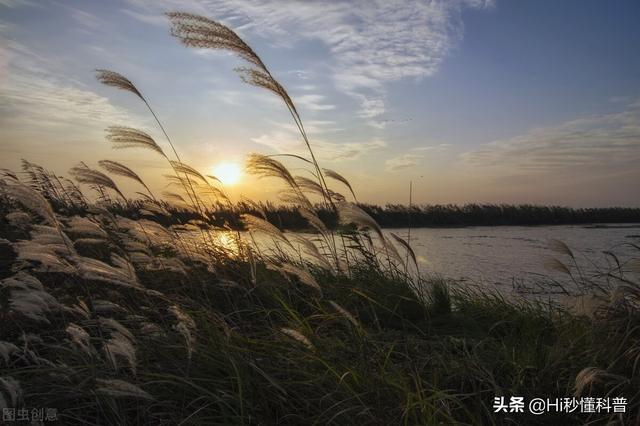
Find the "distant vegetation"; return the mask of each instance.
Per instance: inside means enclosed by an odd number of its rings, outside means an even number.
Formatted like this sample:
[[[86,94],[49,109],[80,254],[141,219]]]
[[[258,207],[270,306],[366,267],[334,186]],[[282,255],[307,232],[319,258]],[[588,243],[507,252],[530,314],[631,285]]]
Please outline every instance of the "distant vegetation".
[[[359,203],[359,207],[368,214],[383,228],[470,226],[531,225],[591,224],[640,223],[640,208],[624,208],[620,207],[602,208],[574,208],[557,206],[472,204],[460,205],[422,205],[409,207],[405,205],[389,204],[382,206]],[[278,225],[281,229],[303,230],[307,221],[292,207],[269,204],[260,204],[262,209],[273,223]],[[213,212],[213,217],[222,218],[231,218],[234,213],[255,212],[255,206],[241,203],[231,210],[222,206]],[[318,208],[318,215],[335,227],[338,223],[338,216],[328,209]]]
[[[524,205],[468,204],[464,205],[428,205],[408,207],[401,205],[387,205],[383,207],[372,205],[360,205],[364,210],[377,220],[382,227],[395,227],[472,226],[523,225],[548,225],[571,224],[600,223],[640,223],[640,208],[624,208],[620,207],[602,208],[575,208],[556,206]]]
[[[383,228],[481,226],[519,225],[523,226],[542,225],[640,223],[640,208],[624,207],[590,208],[576,208],[557,206],[495,204],[435,205],[413,205],[389,204],[382,206],[358,203],[359,207],[376,221]],[[185,223],[195,219],[203,219],[210,225],[235,229],[243,229],[241,218],[243,214],[261,215],[282,230],[309,230],[308,222],[295,205],[267,202],[240,201],[234,204],[219,201],[209,204],[200,212],[164,201],[158,200],[170,215],[158,215],[156,219],[166,225]],[[43,167],[23,160],[23,172],[31,185],[38,188],[57,211],[67,214],[86,214],[90,204],[73,182],[47,171]],[[141,201],[125,201],[111,198],[103,192],[104,205],[112,212],[131,218],[140,218]],[[335,210],[323,204],[316,204],[313,209],[329,228],[334,229],[339,226],[339,216]]]
[[[147,133],[125,126],[109,127],[106,137],[115,149],[138,149],[167,163],[173,173],[167,177],[171,190],[158,196],[133,169],[112,160],[98,161],[100,169],[81,163],[70,170],[73,180],[61,178],[25,161],[22,174],[4,170],[0,177],[0,408],[23,410],[54,408],[59,424],[169,424],[362,425],[431,424],[637,424],[640,417],[640,260],[615,258],[615,264],[598,276],[585,276],[577,267],[573,251],[561,242],[554,242],[549,267],[564,274],[576,296],[593,296],[596,304],[577,313],[558,306],[506,299],[501,295],[468,287],[460,288],[440,278],[420,276],[411,246],[398,235],[383,233],[378,222],[399,225],[407,211],[392,207],[380,211],[348,201],[326,182],[337,183],[355,201],[354,191],[345,177],[319,166],[292,99],[250,47],[228,27],[197,15],[171,12],[172,34],[187,46],[232,51],[247,63],[239,72],[248,83],[269,90],[283,101],[309,150],[309,157],[288,157],[307,166],[314,179],[293,176],[285,165],[271,156],[250,154],[246,167],[251,174],[280,180],[286,210],[245,200],[241,209],[231,204],[221,183],[182,162],[174,145],[140,90],[126,76],[100,69],[97,78],[106,85],[131,93],[147,106],[171,149],[169,154]],[[626,398],[626,413],[553,412],[537,416],[527,413],[493,413],[492,403],[497,396],[577,398],[584,396]],[[461,220],[489,221],[507,218],[564,217],[559,209],[550,214],[524,207],[432,208],[411,215],[412,224],[459,225]],[[134,180],[141,190],[136,200],[127,199],[114,179]],[[315,230],[312,236],[280,231],[287,226]],[[256,244],[256,233],[268,242]],[[308,194],[322,201],[311,204]],[[247,229],[244,234],[229,229]]]

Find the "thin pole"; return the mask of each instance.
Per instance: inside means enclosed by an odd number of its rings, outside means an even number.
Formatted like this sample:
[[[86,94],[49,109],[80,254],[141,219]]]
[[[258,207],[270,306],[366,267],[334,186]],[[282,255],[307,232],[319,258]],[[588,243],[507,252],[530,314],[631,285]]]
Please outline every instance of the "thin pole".
[[[412,199],[412,182],[410,179],[409,194],[409,210],[408,225],[407,244],[410,245],[411,231],[411,221]],[[406,260],[405,264],[408,270],[409,251],[407,250],[406,256]]]

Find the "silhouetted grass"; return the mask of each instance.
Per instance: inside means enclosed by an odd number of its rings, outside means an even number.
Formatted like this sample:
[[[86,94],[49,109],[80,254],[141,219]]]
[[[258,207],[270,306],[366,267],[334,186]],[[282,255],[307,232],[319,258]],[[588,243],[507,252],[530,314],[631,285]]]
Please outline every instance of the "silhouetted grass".
[[[330,425],[449,424],[637,424],[640,420],[640,381],[637,370],[640,358],[640,293],[638,280],[639,262],[616,259],[618,267],[595,279],[576,270],[571,249],[557,241],[552,246],[559,256],[552,264],[577,286],[599,299],[594,308],[581,314],[556,306],[502,298],[500,294],[456,286],[443,279],[409,274],[409,257],[399,253],[411,247],[397,235],[392,242],[382,233],[380,222],[408,212],[397,207],[377,208],[352,203],[327,185],[325,176],[347,188],[355,200],[355,192],[345,177],[319,166],[292,100],[255,53],[228,27],[196,15],[171,13],[174,34],[186,45],[231,50],[251,65],[240,72],[249,83],[269,90],[285,101],[312,159],[293,156],[311,166],[316,180],[302,179],[272,157],[251,155],[248,168],[257,175],[281,180],[287,209],[248,201],[233,207],[219,182],[182,162],[173,141],[165,134],[176,160],[169,159],[151,136],[127,127],[111,127],[106,135],[115,148],[140,149],[169,161],[173,189],[161,199],[151,192],[142,177],[127,165],[107,160],[98,162],[105,172],[82,163],[71,170],[76,181],[93,192],[87,197],[77,184],[25,161],[23,175],[4,170],[0,186],[0,408],[55,408],[61,424],[326,424]],[[493,413],[494,396],[526,397],[627,397],[627,413],[552,413],[540,416],[523,413]],[[509,217],[546,217],[542,209],[486,207],[448,207],[449,218],[469,217],[481,221]],[[132,81],[117,73],[101,70],[97,76],[103,83],[130,92],[145,103],[161,128],[160,121]],[[129,200],[119,188],[116,177],[135,181],[144,190],[136,200]],[[314,238],[280,232],[286,227],[314,229]],[[434,208],[440,225],[447,209]],[[412,211],[412,225],[420,224],[420,214]],[[267,243],[256,244],[255,234],[266,237]],[[566,210],[551,208],[551,215],[561,216]],[[431,207],[416,208],[428,217]],[[314,205],[306,196],[314,196],[322,202]]]

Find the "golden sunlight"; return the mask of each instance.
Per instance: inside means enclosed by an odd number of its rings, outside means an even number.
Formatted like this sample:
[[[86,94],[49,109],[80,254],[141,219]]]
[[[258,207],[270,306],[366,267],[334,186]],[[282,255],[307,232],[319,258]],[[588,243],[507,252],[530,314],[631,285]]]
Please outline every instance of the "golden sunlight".
[[[221,181],[225,186],[229,186],[238,183],[242,175],[241,167],[235,163],[220,163],[212,168],[213,175]]]

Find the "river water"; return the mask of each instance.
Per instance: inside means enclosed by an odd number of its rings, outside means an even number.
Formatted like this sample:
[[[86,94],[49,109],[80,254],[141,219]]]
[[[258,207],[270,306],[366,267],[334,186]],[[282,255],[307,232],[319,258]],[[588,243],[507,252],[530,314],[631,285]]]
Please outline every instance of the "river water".
[[[551,269],[547,266],[549,257],[553,257],[572,267],[572,271],[577,272],[570,257],[550,250],[549,241],[554,239],[562,241],[573,251],[578,266],[585,276],[592,276],[617,267],[616,259],[604,252],[613,253],[625,267],[624,261],[634,258],[640,258],[640,250],[632,245],[640,246],[640,225],[621,224],[617,225],[586,225],[473,227],[451,228],[423,228],[411,230],[411,244],[418,259],[418,264],[423,274],[434,274],[457,280],[507,287],[527,286],[546,277],[566,281],[567,276]],[[395,233],[406,239],[407,229],[384,230]]]
[[[640,277],[628,263],[640,258],[640,224],[609,224],[605,225],[510,226],[495,226],[444,228],[420,228],[411,230],[410,243],[415,253],[421,276],[439,276],[459,283],[493,288],[506,295],[520,294],[537,295],[559,294],[564,292],[559,283],[573,294],[580,290],[571,277],[548,267],[549,259],[556,259],[567,265],[574,276],[601,283],[606,273],[612,271],[618,276],[621,270],[625,276],[637,281]],[[574,255],[574,259],[550,249],[551,240],[559,240],[568,246]],[[392,232],[407,240],[408,228],[383,230],[390,241]],[[264,247],[273,246],[271,238],[258,234],[253,237],[259,245]],[[221,244],[226,245],[234,240],[222,232],[218,237],[228,237]],[[317,240],[315,235],[303,234],[310,240]],[[398,245],[398,250],[404,258],[404,249]],[[295,233],[286,232],[291,238]]]

